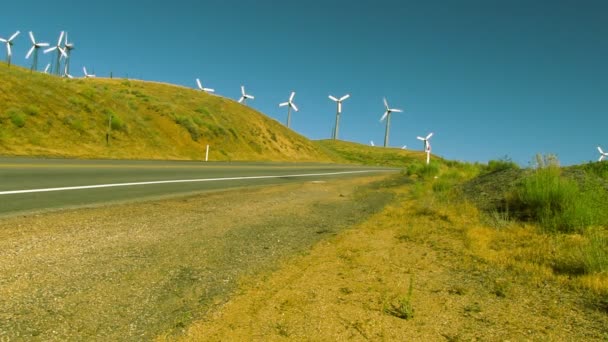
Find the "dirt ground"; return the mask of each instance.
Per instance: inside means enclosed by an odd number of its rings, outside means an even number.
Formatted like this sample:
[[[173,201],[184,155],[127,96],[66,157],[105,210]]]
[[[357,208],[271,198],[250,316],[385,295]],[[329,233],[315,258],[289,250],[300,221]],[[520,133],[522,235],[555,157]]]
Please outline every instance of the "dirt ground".
[[[380,210],[392,198],[392,194],[381,189],[370,189],[369,184],[382,178],[366,177],[259,188],[241,189],[219,193],[209,193],[179,198],[0,219],[0,341],[25,340],[149,340],[160,334],[180,332],[213,307],[224,303],[243,278],[276,269],[280,260],[307,252],[313,244],[361,221]]]
[[[397,201],[365,222],[330,239],[319,242],[308,255],[296,257],[285,263],[279,271],[252,280],[242,286],[239,294],[192,326],[181,340],[194,341],[273,341],[277,340],[314,341],[571,341],[608,340],[608,314],[590,305],[581,291],[534,275],[498,266],[479,257],[467,247],[466,231],[478,223],[466,208],[456,208],[412,197],[406,185],[398,191]]]

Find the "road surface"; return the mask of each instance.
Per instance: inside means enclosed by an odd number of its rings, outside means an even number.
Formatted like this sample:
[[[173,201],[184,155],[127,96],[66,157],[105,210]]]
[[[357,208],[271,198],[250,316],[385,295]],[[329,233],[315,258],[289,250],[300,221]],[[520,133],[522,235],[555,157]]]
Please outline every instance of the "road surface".
[[[317,180],[325,180],[337,177],[349,177],[397,171],[395,169],[329,164],[297,163],[259,163],[237,162],[209,163],[186,161],[133,161],[9,158],[0,158],[0,215],[7,215],[132,201],[247,186],[255,186]]]

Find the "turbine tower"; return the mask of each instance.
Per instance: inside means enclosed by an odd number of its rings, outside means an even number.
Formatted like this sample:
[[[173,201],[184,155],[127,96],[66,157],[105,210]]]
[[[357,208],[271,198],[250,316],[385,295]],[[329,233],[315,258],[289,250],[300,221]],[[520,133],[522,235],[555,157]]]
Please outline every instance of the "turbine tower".
[[[386,127],[384,143],[384,147],[387,147],[388,145],[389,140],[390,122],[391,113],[396,112],[403,112],[403,110],[399,109],[391,109],[388,104],[386,98],[383,98],[386,109],[385,114],[381,117],[380,121],[382,121],[386,118]]]
[[[57,45],[45,50],[44,51],[45,54],[57,50],[55,65],[53,70],[55,74],[59,75],[60,71],[60,60],[61,56],[63,56],[67,58],[67,55],[64,49],[61,45],[62,39],[63,41],[64,31],[61,31],[57,44]]]
[[[433,133],[431,133],[426,136],[427,137],[422,137],[418,136],[417,139],[423,141],[424,143],[424,150],[427,155],[426,158],[426,164],[428,165],[430,162],[430,160],[431,146],[429,141],[430,139],[433,135]]]
[[[65,57],[66,61],[65,62],[65,71],[64,69],[65,74],[69,74],[71,51],[75,49],[74,43],[69,43],[68,40],[68,34],[69,33],[65,32],[65,36],[64,47],[66,53],[64,57]]]
[[[598,146],[597,148],[600,154],[600,156],[598,160],[598,162],[602,162],[600,161],[604,160],[604,158],[608,157],[608,152],[604,152],[601,148],[601,147]]]
[[[196,81],[197,85],[199,89],[200,90],[205,92],[209,92],[213,93],[214,91],[214,89],[209,88],[205,88],[203,87],[201,82],[199,78],[197,78]]]
[[[288,102],[280,103],[279,106],[281,107],[288,106],[287,126],[289,128],[290,128],[291,116],[291,111],[292,107],[297,113],[298,109],[293,100],[295,96],[295,92],[292,92],[289,98]]]
[[[4,43],[6,44],[7,54],[7,63],[10,68],[11,63],[12,51],[13,41],[20,33],[20,31],[16,31],[9,39],[0,38],[0,42]]]
[[[32,42],[32,46],[28,52],[26,56],[26,60],[27,58],[28,60],[33,53],[33,58],[32,62],[31,71],[37,71],[38,61],[38,57],[39,49],[42,47],[48,47],[50,43],[46,43],[36,42],[34,35],[32,31],[29,31],[29,35]]]
[[[328,98],[337,103],[337,106],[336,119],[333,137],[334,140],[337,140],[338,136],[339,128],[339,122],[342,109],[342,102],[350,97],[350,96],[348,93],[339,99],[331,95]]]
[[[244,86],[241,86],[241,91],[242,95],[240,99],[237,101],[240,103],[246,104],[246,100],[249,99],[255,99],[255,97],[251,95],[247,94],[246,94]]]

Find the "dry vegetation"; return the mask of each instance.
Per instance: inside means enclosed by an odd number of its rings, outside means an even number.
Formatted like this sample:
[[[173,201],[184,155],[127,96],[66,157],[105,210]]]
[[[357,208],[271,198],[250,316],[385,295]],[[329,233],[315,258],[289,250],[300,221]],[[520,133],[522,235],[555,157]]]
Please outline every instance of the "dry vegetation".
[[[585,243],[583,238],[575,236],[548,236],[537,226],[512,222],[488,225],[488,218],[473,206],[462,201],[442,183],[454,184],[461,175],[453,171],[443,172],[437,180],[433,180],[433,172],[423,171],[412,174],[414,181],[394,189],[397,199],[394,204],[354,228],[316,246],[309,255],[299,257],[286,262],[279,272],[254,279],[242,286],[240,294],[189,329],[183,340],[223,341],[228,340],[456,340],[604,340],[608,338],[608,319],[606,303],[608,284],[605,273],[575,277],[565,277],[542,260],[568,256],[556,256],[556,252],[575,251]],[[427,182],[415,181],[426,174]]]
[[[329,157],[315,144],[272,119],[252,109],[225,98],[204,93],[196,90],[165,84],[122,79],[64,79],[39,73],[32,73],[14,65],[10,68],[0,67],[0,155],[52,156],[86,158],[144,159],[204,159],[206,145],[211,144],[211,160],[331,161]],[[110,115],[112,115],[110,146],[105,145]]]

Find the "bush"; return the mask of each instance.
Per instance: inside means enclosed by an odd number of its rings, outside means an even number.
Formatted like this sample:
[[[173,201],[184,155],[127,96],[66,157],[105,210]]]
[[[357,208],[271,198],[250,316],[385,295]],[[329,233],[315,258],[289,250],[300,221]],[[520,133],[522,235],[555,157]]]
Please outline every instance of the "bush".
[[[406,174],[409,176],[414,176],[414,175],[423,179],[428,179],[438,175],[440,170],[439,164],[433,162],[427,165],[417,161],[408,165],[406,169]]]
[[[40,110],[37,106],[33,105],[27,105],[23,110],[24,113],[31,116],[36,116],[39,114]]]
[[[589,226],[608,223],[608,218],[604,211],[608,198],[604,189],[587,177],[582,190],[576,181],[562,177],[559,168],[552,166],[538,169],[531,175],[526,177],[507,201],[509,208],[521,219],[535,221],[550,232],[567,232],[582,231]]]
[[[25,126],[26,118],[24,114],[19,110],[14,108],[10,108],[7,113],[12,123],[17,127],[21,128]]]
[[[487,167],[486,165],[483,169],[484,173],[490,173],[504,170],[513,169],[519,169],[519,165],[511,160],[508,156],[506,156],[498,160],[491,160],[489,161]]]

